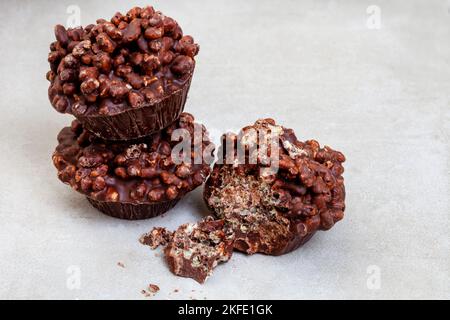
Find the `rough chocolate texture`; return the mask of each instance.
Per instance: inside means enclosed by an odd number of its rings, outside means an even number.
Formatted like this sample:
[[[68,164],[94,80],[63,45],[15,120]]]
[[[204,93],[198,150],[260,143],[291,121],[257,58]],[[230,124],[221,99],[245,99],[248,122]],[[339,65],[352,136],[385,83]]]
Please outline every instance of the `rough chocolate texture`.
[[[184,195],[202,184],[210,172],[209,164],[204,161],[197,163],[196,151],[199,147],[213,151],[214,147],[209,140],[205,127],[194,122],[193,116],[187,113],[183,113],[178,120],[165,129],[150,136],[137,140],[125,142],[116,142],[102,140],[83,128],[77,120],[73,122],[71,127],[64,128],[58,135],[58,145],[53,155],[53,162],[58,171],[58,176],[60,180],[88,197],[90,202],[98,209],[110,215],[122,218],[135,219],[151,217],[170,209]],[[183,162],[178,164],[172,158],[172,150],[180,141],[172,141],[172,133],[177,129],[183,129],[191,135],[191,144],[190,163]],[[202,141],[194,141],[194,130],[202,134]]]
[[[148,246],[153,250],[160,246],[164,246],[168,244],[171,240],[173,237],[173,233],[162,227],[154,227],[151,231],[142,235],[139,240],[140,242],[141,243]]]
[[[220,219],[224,219],[229,223],[235,234],[234,248],[249,254],[259,252],[272,255],[280,255],[295,249],[307,241],[318,230],[329,230],[335,223],[343,218],[345,206],[345,193],[342,164],[345,160],[345,155],[326,146],[321,148],[318,142],[313,140],[302,142],[297,139],[293,131],[279,126],[271,119],[263,119],[250,126],[244,128],[241,135],[230,134],[224,135],[221,149],[226,148],[224,143],[226,136],[233,141],[236,155],[237,141],[245,138],[247,147],[249,138],[245,132],[264,130],[279,134],[276,145],[279,155],[279,170],[274,174],[267,174],[267,163],[258,157],[258,161],[253,164],[222,164],[216,163],[205,185],[204,196],[207,205]],[[261,141],[255,140],[251,142],[261,146]],[[250,154],[246,154],[247,161]]]
[[[80,120],[86,128],[104,139],[113,140],[125,140],[138,138],[160,130],[175,120],[183,110],[195,65],[194,57],[198,54],[199,47],[191,36],[185,35],[176,21],[149,6],[144,8],[135,7],[126,14],[117,13],[110,21],[99,19],[96,23],[87,26],[67,29],[60,25],[55,26],[56,41],[51,44],[48,59],[51,70],[46,74],[50,83],[48,94],[53,107],[59,112],[72,114]]]
[[[219,263],[228,261],[231,257],[233,250],[233,242],[234,236],[224,220],[216,220],[212,217],[206,217],[203,221],[193,224],[183,224],[176,230],[172,238],[164,250],[166,260],[171,271],[175,274],[179,276],[192,278],[200,283],[204,283],[207,277],[211,275],[212,271]]]

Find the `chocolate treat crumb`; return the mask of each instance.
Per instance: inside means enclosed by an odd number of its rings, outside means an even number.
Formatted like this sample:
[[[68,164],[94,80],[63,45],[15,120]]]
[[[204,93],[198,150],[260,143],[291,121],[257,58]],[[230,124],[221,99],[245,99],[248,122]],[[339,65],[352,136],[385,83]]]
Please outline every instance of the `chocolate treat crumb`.
[[[117,265],[120,267],[125,268],[125,267],[124,263],[120,262],[117,262]]]
[[[171,232],[164,228],[160,227],[155,227],[149,232],[142,235],[139,240],[143,245],[145,245],[149,246],[152,250],[157,248],[157,247],[161,245],[164,246],[170,241],[173,236],[173,232]]]
[[[159,291],[160,290],[159,286],[158,286],[154,284],[150,284],[148,287],[148,291],[153,292],[151,293],[155,293]]]
[[[174,289],[173,293],[174,292],[176,293],[179,292],[179,289]]]
[[[141,290],[141,294],[142,294],[146,297],[151,297],[155,295],[160,289],[159,286],[158,286],[154,284],[149,284],[148,288],[145,290],[146,289]]]
[[[151,297],[152,295],[152,294],[145,290],[142,290],[141,293],[146,297]]]
[[[167,262],[171,271],[175,274],[179,276],[192,278],[200,283],[204,283],[208,276],[211,275],[212,271],[219,263],[228,261],[232,255],[234,234],[231,231],[224,220],[216,220],[212,217],[207,217],[200,222],[192,224],[192,223],[183,224],[177,229],[164,251]]]

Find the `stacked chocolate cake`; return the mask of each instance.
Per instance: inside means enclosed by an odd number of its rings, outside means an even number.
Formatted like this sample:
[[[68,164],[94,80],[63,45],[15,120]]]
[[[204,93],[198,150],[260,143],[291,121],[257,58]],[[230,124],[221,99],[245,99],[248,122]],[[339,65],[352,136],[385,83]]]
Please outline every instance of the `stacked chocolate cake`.
[[[195,66],[195,60],[199,47],[190,36],[184,34],[176,21],[149,6],[145,8],[134,7],[124,15],[117,13],[109,21],[101,19],[88,26],[67,29],[59,24],[55,28],[56,41],[50,45],[49,61],[51,70],[46,74],[50,83],[48,94],[52,105],[58,112],[71,114],[76,118],[69,127],[63,128],[57,137],[59,143],[53,156],[59,179],[87,197],[94,207],[109,215],[126,219],[144,219],[163,213],[175,205],[180,198],[202,184],[209,174],[210,166],[202,160],[177,162],[172,158],[172,151],[179,141],[172,141],[172,134],[178,129],[183,130],[194,141],[194,132],[201,134],[200,149],[208,148],[213,151],[204,126],[195,123],[193,116],[183,111]],[[189,152],[190,160],[194,160],[195,152]]]

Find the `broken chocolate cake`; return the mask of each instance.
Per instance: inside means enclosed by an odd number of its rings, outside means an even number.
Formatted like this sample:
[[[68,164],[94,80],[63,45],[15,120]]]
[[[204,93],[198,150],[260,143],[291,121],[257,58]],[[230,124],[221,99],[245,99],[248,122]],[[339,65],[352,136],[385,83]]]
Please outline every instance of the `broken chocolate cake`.
[[[163,228],[156,228],[141,237],[141,243],[148,245],[153,249],[160,245],[166,245],[164,252],[166,260],[171,271],[175,274],[179,276],[192,278],[200,283],[204,283],[207,277],[211,275],[212,271],[219,263],[228,261],[231,257],[233,250],[233,240],[234,236],[227,223],[223,220],[216,220],[210,216],[205,218],[201,222],[183,224],[173,233],[170,232]]]
[[[346,160],[343,154],[326,146],[322,148],[316,140],[302,142],[297,139],[293,131],[278,125],[271,119],[257,120],[254,125],[243,128],[240,134],[227,134],[223,136],[221,150],[222,156],[214,166],[212,174],[207,180],[204,192],[205,202],[218,218],[226,220],[235,234],[234,248],[247,254],[262,253],[273,255],[279,255],[292,251],[307,241],[318,230],[329,230],[335,223],[343,218],[345,206],[345,193],[342,163]],[[236,161],[240,148],[244,150],[244,161]],[[274,156],[276,161],[266,161]]]

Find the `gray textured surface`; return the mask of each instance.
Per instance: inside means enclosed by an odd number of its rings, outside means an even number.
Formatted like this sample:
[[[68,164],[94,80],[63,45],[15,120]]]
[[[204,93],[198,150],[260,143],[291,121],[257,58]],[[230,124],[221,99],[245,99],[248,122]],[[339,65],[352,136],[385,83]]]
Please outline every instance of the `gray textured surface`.
[[[198,219],[205,211],[199,192],[194,192],[163,218],[137,222],[126,222],[104,216],[92,208],[84,198],[59,182],[50,159],[59,130],[70,123],[70,117],[57,114],[48,103],[46,79],[48,44],[53,40],[52,29],[54,24],[67,21],[66,5],[77,3],[81,8],[83,25],[92,22],[98,17],[110,17],[116,11],[129,9],[124,1],[76,1],[1,1],[0,59],[0,298],[143,298],[140,292],[149,283],[159,284],[161,291],[153,298],[450,298],[449,259],[450,91],[450,18],[448,1],[278,1],[155,1],[154,6],[178,20],[186,33],[194,35],[201,49],[187,107],[216,137],[227,129],[237,129],[261,117],[272,116],[281,124],[294,128],[301,139],[313,138],[344,152],[347,157],[346,169],[347,203],[346,217],[330,231],[319,233],[302,249],[281,257],[235,255],[228,264],[220,266],[203,287],[189,279],[177,278],[168,271],[162,259],[136,241],[140,234],[157,225],[175,227],[181,223]],[[366,27],[367,7],[375,2],[381,8],[381,30],[371,30]],[[380,270],[380,289],[367,286],[371,269]],[[79,289],[70,289],[71,272],[78,269],[81,277]],[[125,268],[117,267],[118,260],[125,264]]]

